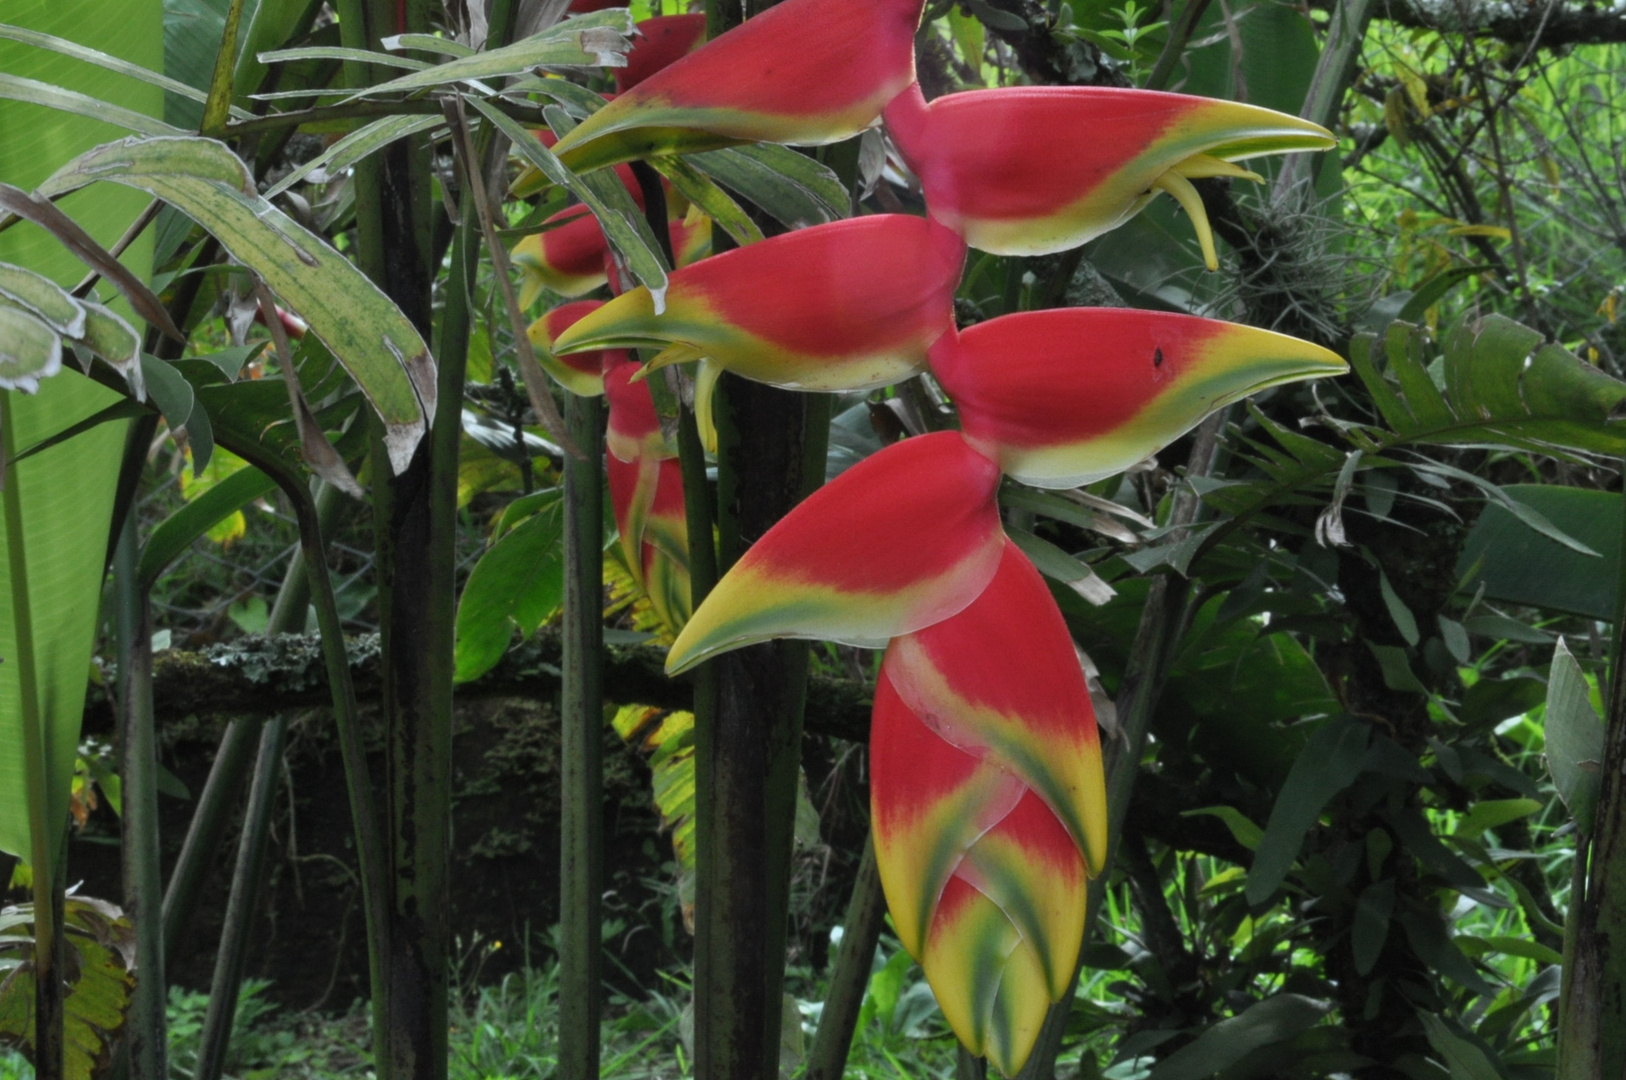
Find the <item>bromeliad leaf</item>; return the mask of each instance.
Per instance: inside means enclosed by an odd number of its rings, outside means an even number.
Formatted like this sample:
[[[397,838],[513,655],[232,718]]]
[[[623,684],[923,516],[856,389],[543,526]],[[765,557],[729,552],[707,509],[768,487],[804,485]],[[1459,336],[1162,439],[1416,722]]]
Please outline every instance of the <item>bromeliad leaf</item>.
[[[258,195],[243,164],[221,143],[199,138],[128,139],[98,147],[67,164],[39,187],[42,195],[51,198],[103,179],[144,190],[185,212],[216,235],[226,249],[260,275],[288,306],[297,311],[355,380],[385,424],[390,463],[397,473],[404,469],[436,408],[435,368],[427,346],[406,316],[348,260]]]

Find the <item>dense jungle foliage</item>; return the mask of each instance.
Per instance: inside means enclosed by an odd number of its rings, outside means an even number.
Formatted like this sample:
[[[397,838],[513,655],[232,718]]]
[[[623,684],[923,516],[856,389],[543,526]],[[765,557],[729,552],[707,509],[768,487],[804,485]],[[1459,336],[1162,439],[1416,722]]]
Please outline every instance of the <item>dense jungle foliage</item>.
[[[843,645],[812,645],[805,694],[749,699],[786,744],[731,767],[695,728],[706,693],[659,674],[674,622],[620,545],[608,492],[571,453],[602,438],[603,417],[543,378],[523,328],[563,299],[543,288],[517,301],[527,270],[516,246],[573,201],[599,199],[629,275],[663,281],[673,248],[655,197],[645,218],[618,184],[564,183],[518,145],[525,129],[573,127],[614,83],[577,39],[548,39],[564,0],[6,0],[0,17],[0,256],[72,288],[112,248],[141,281],[77,290],[137,326],[174,322],[89,380],[92,330],[62,331],[62,373],[38,380],[52,416],[4,416],[8,527],[35,520],[62,571],[25,563],[10,535],[0,688],[0,884],[0,1079],[35,1075],[36,972],[57,939],[67,1054],[43,1076],[713,1077],[980,1076],[886,920],[868,837],[867,723],[880,654]],[[1089,674],[1107,765],[1111,861],[1094,883],[1077,990],[1052,1010],[1023,1076],[1166,1080],[1316,1077],[1511,1080],[1616,1076],[1626,1065],[1626,936],[1626,703],[1619,636],[1626,415],[1626,12],[1586,2],[1174,0],[946,0],[927,4],[914,51],[924,95],[1019,84],[1140,87],[1246,101],[1324,124],[1336,150],[1252,161],[1264,180],[1196,179],[1221,255],[1209,273],[1184,210],[1167,198],[1081,249],[1039,257],[970,253],[953,311],[961,329],[1024,310],[1121,306],[1206,316],[1295,335],[1349,359],[1347,376],[1276,387],[1226,408],[1129,472],[1063,492],[1002,487],[1004,528],[1045,575]],[[716,149],[661,171],[712,224],[713,247],[840,216],[923,212],[920,184],[877,130],[815,151]],[[714,454],[711,487],[811,489],[903,438],[957,427],[955,407],[929,373],[881,390],[818,396],[782,442],[740,420],[755,390],[726,375],[720,412],[765,465]],[[251,185],[241,204],[333,246],[274,267],[248,221],[212,207],[222,161],[190,148],[140,166],[163,179],[27,200],[77,154],[131,134],[208,136]],[[438,412],[425,424],[420,368],[354,365],[290,291],[296,283],[379,338],[427,346],[440,366]],[[762,773],[786,832],[731,849],[704,787],[733,769]],[[70,649],[38,661],[46,717],[23,710],[15,582],[28,580],[37,623],[77,621],[94,663]],[[668,434],[692,437],[688,376],[650,380]],[[761,902],[752,922],[706,922],[730,875]],[[33,759],[67,762],[60,797],[23,789]],[[392,472],[398,432],[413,422],[426,448]],[[634,0],[632,19],[687,12],[682,2]],[[77,242],[39,205],[58,206],[95,236]],[[20,351],[0,341],[0,378],[14,379]],[[720,522],[724,553],[757,527]]]

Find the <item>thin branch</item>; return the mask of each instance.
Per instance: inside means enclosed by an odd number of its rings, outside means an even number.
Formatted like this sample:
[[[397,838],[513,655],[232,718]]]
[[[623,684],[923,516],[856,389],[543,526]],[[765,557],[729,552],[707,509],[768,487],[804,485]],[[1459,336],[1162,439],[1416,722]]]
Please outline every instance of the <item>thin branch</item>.
[[[512,267],[495,229],[489,195],[483,181],[483,173],[470,136],[461,95],[455,95],[443,101],[443,111],[452,129],[454,153],[460,164],[463,182],[470,186],[487,248],[493,264],[494,274],[511,322],[517,362],[531,405],[542,425],[568,454],[577,459],[586,459],[583,450],[575,443],[554,399],[545,374],[537,361],[528,336],[527,327],[512,281]]]

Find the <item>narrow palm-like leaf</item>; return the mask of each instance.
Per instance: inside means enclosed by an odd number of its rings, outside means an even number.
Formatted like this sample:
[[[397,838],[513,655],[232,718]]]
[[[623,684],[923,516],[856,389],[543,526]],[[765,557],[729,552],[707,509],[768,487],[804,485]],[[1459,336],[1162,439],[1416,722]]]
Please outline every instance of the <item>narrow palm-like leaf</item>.
[[[850,137],[873,123],[886,103],[914,79],[913,38],[921,16],[922,0],[784,0],[657,73],[593,115],[559,144],[558,153],[568,167],[583,171],[637,158],[712,149],[744,142],[822,144]]]
[[[671,274],[664,313],[659,312],[648,289],[632,289],[572,326],[554,343],[560,353],[588,349],[679,346],[656,359],[653,366],[705,356],[741,376],[785,387],[815,390],[863,389],[890,384],[920,371],[930,345],[953,327],[953,301],[965,250],[955,234],[926,220],[900,215],[876,215],[796,231],[700,261]]]
[[[1330,133],[1313,123],[1256,106],[1153,91],[1089,87],[1018,87],[947,95],[927,104],[915,85],[888,105],[885,123],[907,161],[921,179],[930,213],[960,232],[971,246],[998,254],[1035,255],[1071,248],[1126,221],[1162,189],[1175,196],[1192,216],[1211,269],[1215,267],[1208,223],[1189,180],[1208,176],[1259,177],[1229,163],[1266,154],[1327,149],[1336,144]]]
[[[1066,308],[1009,315],[973,326],[961,334],[940,340],[931,353],[932,371],[959,407],[965,439],[998,461],[1007,475],[1043,487],[1071,487],[1118,473],[1178,438],[1213,410],[1265,388],[1289,381],[1343,373],[1345,361],[1324,348],[1281,334],[1192,316],[1114,308]]]
[[[809,497],[758,540],[713,589],[672,647],[666,668],[675,674],[718,652],[777,637],[819,638],[872,646],[937,622],[960,611],[980,594],[997,569],[1004,543],[996,508],[997,467],[952,431],[911,438],[862,461]]]
[[[177,207],[214,233],[226,249],[257,272],[303,318],[356,381],[384,422],[392,467],[404,469],[436,408],[434,362],[412,323],[353,264],[258,195],[244,166],[223,144],[199,138],[128,139],[98,147],[59,169],[38,191],[49,198],[103,179],[138,188]]]

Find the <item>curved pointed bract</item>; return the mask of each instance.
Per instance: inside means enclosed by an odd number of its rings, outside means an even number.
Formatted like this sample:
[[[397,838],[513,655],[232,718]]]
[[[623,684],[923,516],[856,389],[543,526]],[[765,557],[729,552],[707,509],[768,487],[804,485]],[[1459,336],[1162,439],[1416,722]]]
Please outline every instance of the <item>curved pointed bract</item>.
[[[999,571],[984,593],[960,614],[893,641],[881,666],[871,728],[872,823],[881,878],[900,941],[921,963],[950,1027],[972,1052],[985,1055],[1007,1076],[1019,1070],[1030,1052],[1049,1005],[1066,993],[1083,937],[1087,872],[1082,844],[1098,866],[1105,847],[1105,797],[1097,738],[1083,674],[1058,611],[1032,565],[1007,541]]]
[[[1038,571],[1014,544],[1006,539],[998,572],[973,603],[951,618],[892,641],[883,664],[903,700],[933,731],[959,748],[992,758],[1044,798],[1094,871],[1103,865],[1107,840],[1104,780],[1094,712],[1083,671],[1062,615]]]
[[[562,332],[580,319],[603,305],[601,300],[580,300],[554,308],[533,322],[528,329],[527,335],[539,364],[566,389],[579,396],[596,396],[604,392],[602,372],[611,363],[628,362],[625,353],[618,350],[585,352],[562,356],[555,355],[552,344]]]
[[[873,124],[888,101],[914,80],[913,37],[921,16],[924,0],[785,0],[656,73],[588,118],[558,143],[555,152],[567,166],[579,172],[638,158],[711,149],[743,142],[821,144],[842,140]]]
[[[605,260],[607,243],[597,220],[585,206],[572,206],[547,218],[544,231],[523,237],[510,252],[510,258],[521,273],[520,307],[529,308],[545,289],[568,298],[581,296],[606,282]]]
[[[1201,201],[1185,198],[1192,178],[1223,175],[1259,179],[1230,162],[1268,154],[1332,148],[1337,143],[1328,131],[1310,122],[1256,106],[1154,91],[1091,87],[1015,87],[950,94],[927,103],[914,85],[888,105],[884,120],[902,155],[921,180],[929,213],[960,233],[971,247],[1001,255],[1038,255],[1069,249],[1125,222],[1161,189],[1175,195],[1192,216],[1211,270],[1217,265]]]
[[[1009,476],[1040,487],[1072,487],[1118,473],[1174,441],[1215,409],[1276,384],[1343,373],[1348,365],[1332,351],[1286,335],[1193,316],[1115,308],[1066,308],[1014,314],[983,322],[937,344],[930,355],[933,374],[958,406],[965,440],[994,459]]]
[[[626,66],[613,69],[618,93],[624,93],[702,45],[706,36],[706,16],[702,13],[658,16],[636,23],[636,36],[626,56]]]
[[[873,645],[932,624],[962,610],[982,592],[998,566],[1004,542],[995,497],[999,477],[996,466],[952,431],[906,439],[864,460],[807,498],[755,543],[713,589],[674,644],[666,662],[669,674],[680,672],[716,653],[773,638],[803,637]]]
[[[635,287],[572,327],[555,345],[559,350],[684,346],[652,366],[703,355],[741,376],[784,387],[814,390],[856,390],[888,385],[922,369],[928,347],[953,326],[953,299],[964,257],[964,246],[952,232],[927,220],[903,215],[878,215],[845,220],[788,233],[697,262],[670,275],[665,311],[657,315],[649,290]]]

